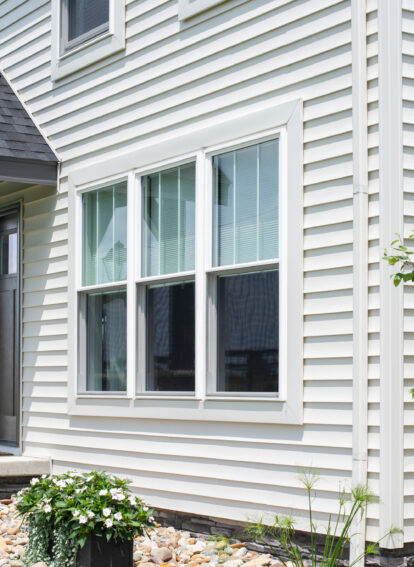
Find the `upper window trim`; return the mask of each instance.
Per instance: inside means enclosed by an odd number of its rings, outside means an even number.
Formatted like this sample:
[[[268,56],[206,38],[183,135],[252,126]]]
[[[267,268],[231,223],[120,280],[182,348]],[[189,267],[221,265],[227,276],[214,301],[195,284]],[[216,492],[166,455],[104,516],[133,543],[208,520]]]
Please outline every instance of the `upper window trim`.
[[[263,141],[268,137],[273,138],[278,131],[284,139],[280,155],[280,163],[283,167],[283,182],[285,187],[289,186],[289,192],[285,191],[283,208],[289,207],[290,226],[286,228],[285,242],[288,247],[294,246],[297,251],[286,264],[285,286],[291,302],[286,332],[288,338],[285,359],[289,359],[289,367],[282,370],[289,373],[285,392],[281,386],[279,399],[262,397],[208,396],[205,387],[196,386],[195,396],[187,397],[179,395],[137,394],[135,390],[135,377],[130,378],[126,396],[121,396],[79,395],[76,390],[76,324],[77,312],[74,308],[77,291],[73,272],[69,282],[69,290],[72,306],[69,312],[70,327],[73,331],[69,343],[69,375],[69,414],[74,415],[119,416],[132,417],[151,418],[155,407],[163,408],[161,419],[238,421],[242,422],[300,424],[303,420],[303,358],[301,354],[303,347],[303,279],[296,276],[303,271],[303,239],[301,229],[303,217],[302,188],[302,104],[300,100],[269,106],[254,112],[240,114],[237,118],[232,117],[227,120],[182,136],[125,154],[118,158],[75,171],[69,172],[69,207],[75,219],[77,195],[88,187],[94,189],[120,179],[121,173],[129,176],[128,191],[129,212],[134,208],[130,195],[135,202],[138,183],[138,176],[197,158],[196,187],[196,197],[201,188],[206,187],[204,161],[207,156],[222,150]],[[135,252],[130,246],[127,256],[134,262],[139,262],[136,248],[138,240],[135,234],[134,241]],[[72,223],[69,229],[72,255],[76,238],[76,223]],[[183,151],[180,157],[174,154],[179,141]],[[127,287],[133,292],[137,283],[131,279]],[[234,132],[234,139],[228,140],[228,131]],[[196,212],[196,222],[202,221]],[[202,272],[206,274],[206,267],[203,263]],[[154,163],[154,154],[159,159]]]
[[[67,21],[66,0],[52,0],[52,41],[51,74],[52,80],[57,81],[120,51],[125,49],[125,0],[109,0],[109,22],[90,31],[70,41],[67,38],[67,33],[64,22]]]

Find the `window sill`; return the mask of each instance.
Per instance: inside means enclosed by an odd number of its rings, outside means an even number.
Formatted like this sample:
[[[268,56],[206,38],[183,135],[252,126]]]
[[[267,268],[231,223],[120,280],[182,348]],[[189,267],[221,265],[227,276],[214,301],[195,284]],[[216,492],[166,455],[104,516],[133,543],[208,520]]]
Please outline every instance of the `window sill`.
[[[285,401],[268,398],[208,398],[204,399],[180,396],[166,398],[161,396],[121,397],[99,396],[75,396],[69,403],[68,414],[74,416],[107,417],[119,418],[122,407],[122,418],[141,419],[156,419],[170,420],[199,421],[248,422],[255,423],[303,424],[302,409],[299,400],[290,405]]]

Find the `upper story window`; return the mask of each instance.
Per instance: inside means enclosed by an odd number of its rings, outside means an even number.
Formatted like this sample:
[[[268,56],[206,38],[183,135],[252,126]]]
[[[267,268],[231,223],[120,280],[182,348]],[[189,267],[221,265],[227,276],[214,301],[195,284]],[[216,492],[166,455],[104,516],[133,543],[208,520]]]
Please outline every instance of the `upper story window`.
[[[64,49],[65,51],[102,33],[109,29],[109,0],[62,0],[62,36],[64,43]]]
[[[51,76],[53,80],[57,81],[83,68],[96,65],[97,62],[118,52],[125,48],[125,0],[52,0],[52,57]]]

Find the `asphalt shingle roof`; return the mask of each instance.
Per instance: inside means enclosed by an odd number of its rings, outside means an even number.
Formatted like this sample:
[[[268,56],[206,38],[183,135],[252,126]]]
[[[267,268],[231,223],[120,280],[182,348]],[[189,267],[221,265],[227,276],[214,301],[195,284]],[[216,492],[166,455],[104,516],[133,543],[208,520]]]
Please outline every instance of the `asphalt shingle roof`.
[[[57,159],[55,155],[7,82],[0,72],[0,158],[8,158],[24,160],[33,160],[51,163],[56,163]]]

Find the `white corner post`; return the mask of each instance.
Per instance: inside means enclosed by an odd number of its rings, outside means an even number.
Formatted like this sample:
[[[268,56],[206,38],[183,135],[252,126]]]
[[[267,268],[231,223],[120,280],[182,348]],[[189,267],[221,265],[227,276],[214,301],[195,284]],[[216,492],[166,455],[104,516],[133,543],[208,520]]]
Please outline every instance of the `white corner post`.
[[[393,527],[403,528],[404,520],[403,418],[403,286],[395,288],[390,277],[392,270],[381,258],[383,251],[395,237],[396,233],[403,235],[402,143],[402,0],[378,0],[379,82],[379,215],[380,309],[380,479],[379,538]],[[402,534],[393,534],[381,542],[382,548],[395,549],[403,547],[404,539]]]
[[[352,485],[367,485],[368,419],[368,154],[367,131],[367,71],[366,38],[366,0],[352,0],[352,92],[353,148],[353,237],[354,244],[353,253],[353,405],[352,428]],[[350,550],[350,562],[355,561],[365,551],[366,533],[366,517],[355,523],[352,530],[353,534]],[[362,567],[365,561],[361,559],[358,563]]]

